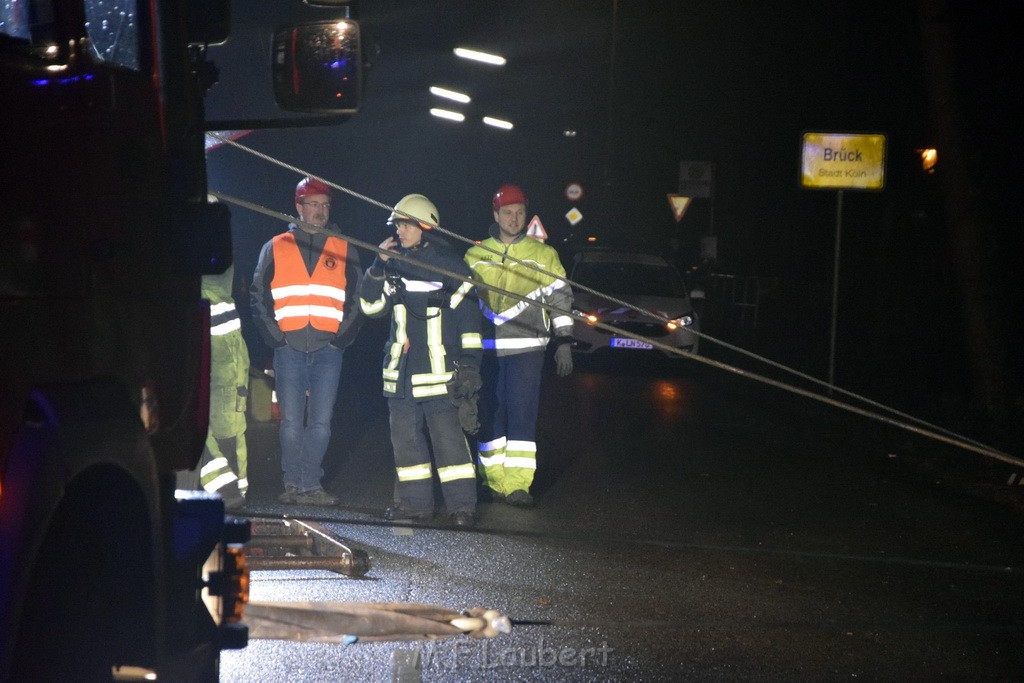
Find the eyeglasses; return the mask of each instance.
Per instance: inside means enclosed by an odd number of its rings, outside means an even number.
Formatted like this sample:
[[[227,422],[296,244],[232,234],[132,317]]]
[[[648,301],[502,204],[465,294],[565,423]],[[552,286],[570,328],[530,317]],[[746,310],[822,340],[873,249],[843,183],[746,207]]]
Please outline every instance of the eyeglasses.
[[[331,206],[330,202],[305,201],[301,203],[314,209],[324,208],[328,210]]]

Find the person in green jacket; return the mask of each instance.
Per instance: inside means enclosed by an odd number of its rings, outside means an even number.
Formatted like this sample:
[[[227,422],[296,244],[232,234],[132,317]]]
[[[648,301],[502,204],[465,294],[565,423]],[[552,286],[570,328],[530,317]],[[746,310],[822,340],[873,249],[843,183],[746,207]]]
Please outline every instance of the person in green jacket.
[[[202,277],[202,296],[210,302],[210,329],[211,363],[209,427],[203,454],[190,483],[187,474],[179,479],[179,486],[219,493],[230,511],[244,505],[247,487],[246,411],[250,360],[247,347],[241,332],[240,318],[232,295],[233,267],[229,267],[223,274]]]
[[[487,239],[466,251],[465,260],[477,281],[551,306],[564,313],[555,313],[482,286],[478,287],[481,312],[485,318],[483,330],[484,362],[484,389],[480,395],[480,426],[478,449],[481,474],[492,498],[519,507],[531,507],[534,502],[529,490],[534,478],[537,460],[536,430],[545,350],[553,335],[557,374],[564,377],[571,373],[572,291],[565,279],[565,271],[554,248],[525,234],[527,198],[517,185],[503,185],[495,194],[492,201],[494,220]],[[543,273],[524,265],[518,261],[535,264]]]

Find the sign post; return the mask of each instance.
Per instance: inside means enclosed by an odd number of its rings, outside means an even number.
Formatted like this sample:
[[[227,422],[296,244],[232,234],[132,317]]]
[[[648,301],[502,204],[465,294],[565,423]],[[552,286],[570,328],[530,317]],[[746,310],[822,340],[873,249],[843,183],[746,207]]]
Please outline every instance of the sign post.
[[[803,134],[801,173],[801,184],[805,189],[837,189],[837,202],[835,228],[835,245],[828,382],[830,395],[834,384],[839,272],[841,241],[843,189],[881,191],[884,186],[886,136],[881,134],[847,133],[808,133]]]
[[[835,238],[832,301],[832,309],[830,332],[830,344],[828,378],[830,396],[834,384],[837,326],[838,293],[839,289],[839,271],[841,247],[841,236],[843,189],[838,189],[837,194],[837,201],[835,225]]]

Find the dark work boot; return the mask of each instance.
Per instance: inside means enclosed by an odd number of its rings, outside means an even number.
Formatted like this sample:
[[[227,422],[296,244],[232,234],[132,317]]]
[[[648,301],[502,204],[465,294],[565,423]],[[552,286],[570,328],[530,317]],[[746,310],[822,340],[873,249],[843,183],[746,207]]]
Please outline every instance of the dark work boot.
[[[507,495],[505,498],[505,502],[512,506],[524,508],[529,508],[534,506],[534,500],[531,494],[525,490],[515,490]]]

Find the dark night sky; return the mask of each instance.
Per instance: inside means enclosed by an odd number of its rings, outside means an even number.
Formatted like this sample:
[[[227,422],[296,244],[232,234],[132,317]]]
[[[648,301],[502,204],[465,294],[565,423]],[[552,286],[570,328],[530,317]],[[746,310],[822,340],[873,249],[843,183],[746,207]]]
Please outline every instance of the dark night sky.
[[[511,181],[523,185],[555,244],[570,236],[564,187],[572,181],[584,186],[581,231],[610,239],[640,240],[667,250],[678,239],[681,266],[696,261],[699,236],[715,230],[721,270],[780,278],[791,300],[800,302],[818,330],[827,325],[834,247],[836,193],[799,188],[800,140],[804,131],[882,132],[887,135],[886,188],[881,192],[844,192],[841,325],[850,360],[870,364],[891,347],[939,349],[931,364],[943,364],[964,343],[955,319],[957,292],[937,177],[920,174],[914,149],[934,145],[916,2],[782,3],[657,0],[525,0],[513,3],[484,0],[363,0],[355,7],[366,45],[380,48],[367,78],[363,110],[341,127],[254,132],[241,141],[387,204],[410,192],[422,192],[439,204],[443,227],[469,237],[481,237],[490,221],[489,197],[498,184]],[[980,224],[986,283],[1000,333],[1008,340],[1020,336],[1024,300],[1014,275],[1021,271],[1020,198],[1017,188],[1021,71],[1010,21],[997,10],[957,6],[947,44],[954,59],[958,131],[964,140]],[[219,118],[245,115],[237,106],[265,87],[266,35],[244,32],[275,17],[246,2],[245,17],[235,17],[235,35],[218,57],[222,78],[209,97],[210,113]],[[291,213],[295,174],[254,161],[236,150],[218,149],[210,155],[210,186]],[[682,160],[712,162],[716,168],[715,199],[697,200],[677,225],[664,195],[676,190]],[[352,235],[375,243],[384,238],[386,211],[351,198],[335,199],[334,219]],[[251,270],[260,244],[280,229],[271,220],[236,209],[236,259],[240,272]],[[452,86],[474,96],[463,125],[429,117],[430,84]],[[458,43],[502,53],[510,63],[501,69],[463,63],[451,54]],[[484,113],[515,121],[512,132],[493,130],[478,123]],[[566,127],[578,131],[575,139],[562,136]],[[279,14],[290,3],[269,4]]]
[[[487,198],[497,185],[511,180],[524,186],[554,239],[569,235],[563,187],[574,181],[584,186],[582,229],[606,237],[636,236],[657,244],[679,236],[686,242],[713,227],[721,236],[720,257],[746,269],[769,272],[781,266],[763,260],[791,250],[827,248],[832,239],[834,197],[798,189],[800,135],[805,130],[878,131],[889,135],[888,192],[848,199],[852,221],[859,207],[885,209],[905,187],[914,148],[930,142],[912,3],[885,2],[886,12],[869,12],[870,3],[826,9],[819,3],[786,3],[786,14],[764,3],[594,1],[524,2],[363,0],[357,7],[367,43],[381,49],[368,78],[363,111],[346,124],[332,129],[261,131],[246,138],[249,144],[387,203],[415,190],[437,199],[449,229],[474,237],[488,224]],[[681,160],[709,161],[717,166],[715,199],[698,201],[677,227],[664,194],[675,191]],[[475,97],[465,113],[472,119],[460,125],[429,118],[427,85],[438,83],[464,89]],[[453,57],[450,49],[460,42],[508,55],[510,65],[500,69],[469,64]],[[229,65],[222,62],[224,81],[211,92],[210,111],[219,116],[225,102],[240,102],[260,84],[257,76],[246,77],[246,90],[231,90]],[[336,216],[369,236],[383,221],[382,210],[354,204]],[[251,187],[254,168],[246,162],[245,174],[234,173],[230,150],[212,159],[213,180],[233,184],[243,174]],[[278,203],[288,208],[289,174],[267,173],[257,198],[283,185]],[[481,125],[477,117],[488,112],[515,121],[515,131],[498,131]],[[245,27],[267,18],[246,8]],[[579,132],[573,140],[561,136],[566,127]]]

